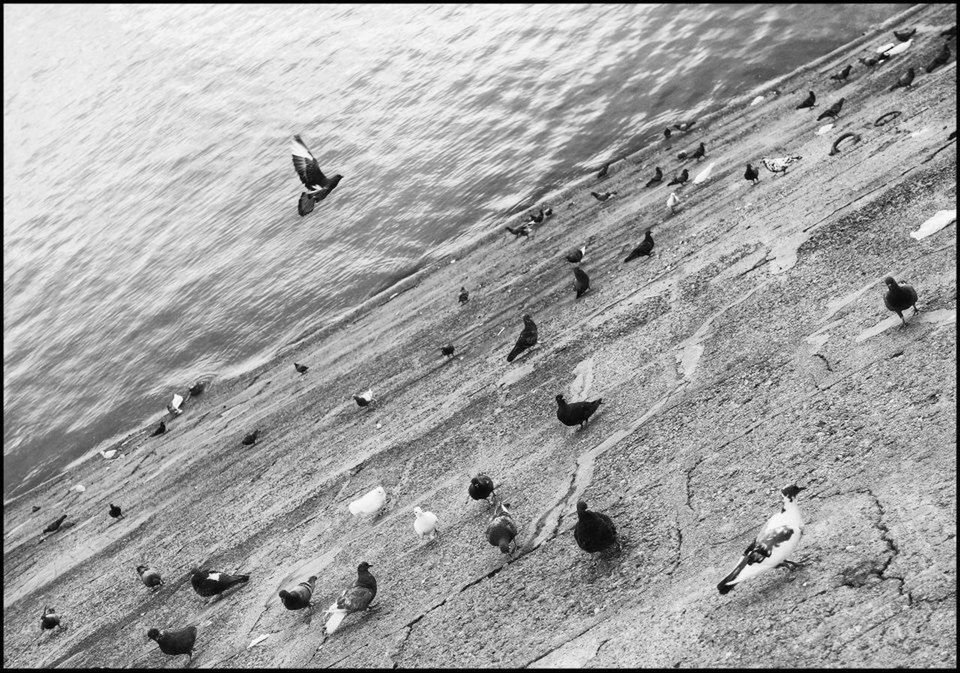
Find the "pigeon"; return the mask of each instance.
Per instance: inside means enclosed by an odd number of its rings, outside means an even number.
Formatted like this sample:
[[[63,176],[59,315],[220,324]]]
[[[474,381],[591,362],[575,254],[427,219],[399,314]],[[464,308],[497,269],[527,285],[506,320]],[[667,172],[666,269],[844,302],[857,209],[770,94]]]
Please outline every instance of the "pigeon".
[[[847,66],[840,71],[830,76],[830,80],[831,79],[841,82],[847,79],[849,75],[852,70],[852,65],[848,64]]]
[[[316,203],[325,199],[341,181],[343,176],[338,174],[330,178],[326,177],[320,168],[317,161],[299,135],[294,135],[292,146],[293,163],[296,171],[307,190],[301,194],[298,205],[298,212],[301,217],[311,212],[314,208]]]
[[[528,218],[527,223],[540,224],[544,221],[545,217],[545,212],[543,207],[541,206],[538,214],[528,214]]]
[[[479,500],[483,499],[488,500],[494,492],[494,484],[491,478],[484,473],[480,473],[472,478],[468,491],[469,496],[475,500]]]
[[[440,350],[442,355],[444,356],[453,357],[455,349],[454,345],[450,344],[451,345],[442,346]]]
[[[842,98],[832,105],[826,110],[818,116],[817,121],[821,120],[826,117],[835,118],[837,117],[844,102],[846,98]]]
[[[619,192],[613,191],[611,192],[607,192],[601,193],[595,192],[591,192],[591,195],[600,202],[604,202]]]
[[[141,580],[146,587],[160,587],[163,583],[160,573],[154,569],[146,565],[138,565],[136,570]]]
[[[669,128],[665,128],[663,134],[665,139],[668,141],[672,134],[672,132]]]
[[[249,579],[249,575],[231,575],[220,571],[206,570],[202,570],[195,568],[191,570],[191,583],[196,593],[202,597],[212,597],[220,594],[232,586],[247,582]]]
[[[367,610],[377,593],[377,584],[376,580],[369,571],[371,565],[366,562],[361,562],[358,567],[358,576],[353,585],[343,591],[335,603],[331,605],[326,614],[330,615],[327,620],[325,625],[326,635],[332,635],[346,616],[351,613]]]
[[[676,192],[671,192],[667,200],[667,205],[670,209],[672,213],[676,214],[677,210],[676,209],[679,204],[680,204],[680,200]]]
[[[906,284],[899,284],[891,277],[887,277],[884,281],[888,287],[888,291],[885,295],[884,300],[886,308],[891,311],[896,313],[902,320],[903,326],[907,326],[907,322],[904,318],[902,312],[912,307],[915,315],[917,311],[916,304],[918,297],[914,288]]]
[[[422,510],[420,507],[415,507],[413,511],[416,518],[414,524],[414,529],[422,541],[426,535],[429,540],[433,540],[440,532],[437,523],[437,516],[431,512]]]
[[[905,74],[901,75],[896,83],[891,87],[890,91],[896,90],[898,88],[911,86],[915,76],[915,70],[912,66]]]
[[[580,548],[589,553],[602,551],[618,543],[616,528],[609,516],[605,514],[588,510],[586,501],[580,500],[577,504],[578,521],[574,529],[574,538]]]
[[[687,132],[695,125],[696,121],[694,120],[688,122],[682,122],[678,124],[674,124],[674,128],[682,132]]]
[[[814,107],[815,103],[816,97],[813,91],[809,91],[808,96],[795,108],[797,109],[810,108]]]
[[[574,288],[576,292],[576,298],[578,299],[589,290],[590,280],[586,272],[578,266],[573,269],[575,278],[574,283]]]
[[[203,381],[198,381],[192,386],[188,389],[191,396],[200,396],[204,391],[207,384]]]
[[[654,245],[654,241],[652,237],[652,230],[648,230],[645,234],[643,241],[629,253],[629,254],[624,260],[625,263],[642,256],[650,256]]]
[[[691,158],[699,162],[705,155],[705,146],[703,142],[701,142],[696,150],[691,154]]]
[[[54,608],[45,607],[40,622],[41,631],[46,630],[51,630],[56,627],[62,630],[64,628],[61,624],[61,616],[55,612]]]
[[[552,208],[548,206],[543,211],[545,219],[549,219],[553,216],[553,212]]]
[[[166,426],[164,421],[160,420],[159,424],[156,428],[151,435],[153,437],[161,435],[166,432]]]
[[[645,187],[650,187],[661,182],[663,178],[663,173],[660,167],[655,167],[655,176],[646,182]]]
[[[257,440],[260,433],[260,429],[258,428],[252,432],[244,436],[241,441],[242,445],[249,446],[254,444]]]
[[[509,510],[510,504],[497,501],[494,513],[488,524],[486,531],[486,536],[489,543],[494,546],[499,547],[502,553],[507,554],[511,553],[511,546],[516,549],[516,537],[518,529]]]
[[[147,637],[157,642],[160,649],[164,654],[176,656],[176,655],[187,654],[192,662],[192,652],[196,641],[197,633],[197,627],[192,625],[178,630],[159,630],[155,628],[148,629]]]
[[[782,489],[783,503],[781,510],[770,518],[755,539],[746,549],[743,556],[733,571],[720,582],[717,587],[721,595],[730,592],[736,584],[759,574],[766,570],[781,566],[793,568],[799,565],[786,559],[798,547],[802,533],[802,523],[801,514],[795,501],[798,494],[804,488],[793,485]]]
[[[565,400],[563,395],[560,394],[555,397],[558,404],[557,417],[563,424],[569,426],[580,425],[581,428],[585,427],[590,416],[595,412],[602,402],[600,398],[593,401],[584,401],[568,404]]]
[[[37,505],[33,505],[31,513],[35,513],[41,509],[41,506]]]
[[[755,168],[748,162],[744,175],[744,179],[750,181],[755,185],[759,182],[759,170]]]
[[[917,28],[913,28],[912,30],[902,31],[893,31],[894,36],[901,42],[906,42],[917,32]]]
[[[678,160],[685,161],[688,157],[688,153],[685,151],[680,151],[677,156]]]
[[[306,582],[301,582],[295,587],[289,590],[279,590],[279,597],[284,606],[288,610],[299,610],[311,606],[311,599],[315,584],[317,580],[317,576],[310,576]]]
[[[668,186],[681,185],[686,182],[689,178],[689,174],[687,169],[683,169],[681,173],[677,176],[673,177],[671,181],[667,183]]]
[[[62,524],[66,519],[68,515],[64,514],[46,526],[43,530],[44,533],[54,533],[60,528]]]
[[[461,305],[465,303],[469,300],[469,293],[463,285],[457,299]]]
[[[955,23],[954,26],[944,31],[939,34],[943,37],[951,38],[952,37],[956,37],[957,33],[957,26]]]
[[[364,392],[359,394],[355,394],[353,398],[359,407],[365,407],[373,403],[374,401],[371,388]]]
[[[870,67],[876,66],[879,62],[886,59],[879,57],[872,57],[866,58],[860,57],[859,60],[863,65]]]
[[[565,256],[566,260],[571,263],[577,263],[581,262],[585,253],[585,246],[581,246],[581,247],[570,252]]]
[[[598,179],[602,179],[606,177],[608,173],[608,169],[610,165],[609,161],[608,163],[604,164],[600,170],[597,176]]]
[[[529,237],[529,229],[527,225],[523,224],[515,229],[508,226],[505,227],[508,232],[512,234],[517,238],[521,236],[525,237]]]
[[[167,408],[168,412],[175,416],[183,413],[181,406],[183,402],[183,397],[178,394],[174,394],[170,403],[168,403]]]
[[[522,352],[530,348],[536,344],[538,339],[538,333],[536,325],[529,314],[523,315],[524,326],[515,345],[507,357],[507,361],[511,362]]]
[[[386,502],[386,492],[382,485],[378,485],[359,498],[349,503],[348,509],[352,515],[357,516],[376,514],[382,509]]]
[[[109,506],[109,516],[115,519],[123,518],[123,515],[120,507],[110,503]]]
[[[305,374],[308,371],[309,367],[308,365],[301,364],[294,362],[294,366],[296,371],[301,374]]]
[[[773,158],[764,157],[760,160],[768,170],[774,173],[786,173],[789,166],[802,159],[802,156],[796,155],[798,156],[789,156]]]
[[[926,66],[925,71],[929,74],[935,69],[947,63],[950,57],[951,52],[947,44],[944,44],[939,52],[930,63]]]

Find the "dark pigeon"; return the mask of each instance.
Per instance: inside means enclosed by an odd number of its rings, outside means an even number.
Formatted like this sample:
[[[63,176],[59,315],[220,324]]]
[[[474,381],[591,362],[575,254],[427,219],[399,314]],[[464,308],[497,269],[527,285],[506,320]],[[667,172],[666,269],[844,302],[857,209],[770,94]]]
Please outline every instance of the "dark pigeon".
[[[311,599],[315,584],[318,578],[315,576],[310,576],[306,582],[301,582],[295,587],[289,590],[279,590],[279,596],[284,606],[287,610],[299,610],[311,606]]]
[[[943,37],[951,38],[952,37],[956,37],[957,33],[957,26],[955,23],[952,27],[944,31],[939,34]]]
[[[146,565],[139,565],[136,569],[144,585],[148,587],[155,588],[161,586],[163,583],[160,573],[154,569]]]
[[[669,140],[672,134],[672,132],[669,128],[665,128],[663,134],[665,139]]]
[[[884,298],[885,304],[887,309],[896,313],[901,319],[904,326],[908,324],[904,318],[902,312],[912,307],[915,315],[917,311],[916,304],[918,297],[916,291],[910,285],[904,284],[899,284],[891,277],[887,277],[884,281],[889,288]]]
[[[376,580],[369,571],[371,565],[366,562],[361,562],[358,567],[358,576],[352,586],[343,591],[334,604],[330,606],[327,612],[330,616],[325,624],[326,634],[330,635],[335,632],[345,617],[350,613],[363,611],[368,609],[377,592],[377,584]]]
[[[109,516],[116,519],[124,517],[120,507],[110,503],[109,506]]]
[[[517,238],[521,236],[525,237],[529,237],[529,229],[527,225],[523,224],[515,229],[510,227],[511,226],[506,226],[506,230]]]
[[[576,292],[576,298],[580,298],[585,293],[589,290],[590,282],[589,277],[585,271],[580,267],[576,267],[573,269],[575,278],[574,284],[574,288]]]
[[[689,173],[687,169],[683,169],[680,174],[674,177],[671,181],[667,183],[669,186],[682,184],[686,182],[689,178]]]
[[[860,57],[859,60],[862,64],[868,67],[873,67],[877,65],[881,60],[886,60],[878,56],[875,56],[866,58]]]
[[[68,515],[64,514],[46,526],[43,530],[44,533],[51,533],[56,532],[60,528],[62,524],[66,519]]]
[[[915,77],[915,70],[912,66],[905,74],[901,75],[896,83],[889,89],[892,91],[902,87],[910,87]]]
[[[33,505],[31,513],[35,513],[41,509],[41,506],[37,505]]]
[[[660,167],[656,167],[654,177],[649,180],[645,185],[645,187],[650,187],[661,182],[663,178],[663,173]]]
[[[188,389],[191,396],[200,396],[204,391],[207,384],[203,381],[198,381],[192,386]]]
[[[678,160],[683,161],[687,159],[689,154],[685,151],[680,151],[677,156]]]
[[[651,253],[654,246],[654,241],[652,237],[652,230],[648,230],[645,234],[643,241],[629,253],[629,254],[624,260],[625,263],[642,256],[649,256]]]
[[[813,108],[815,104],[816,97],[813,91],[809,91],[808,95],[795,109]]]
[[[609,516],[603,513],[589,511],[585,501],[581,500],[577,504],[578,521],[574,529],[574,538],[580,548],[589,553],[600,552],[618,543],[616,528]]]
[[[600,405],[603,399],[598,399],[594,401],[584,401],[568,404],[565,400],[563,395],[557,395],[556,400],[558,404],[557,417],[564,425],[570,426],[579,425],[582,429],[587,423],[589,418],[597,409]]]
[[[597,176],[598,179],[602,179],[606,177],[608,173],[608,169],[610,165],[609,161],[608,163],[604,164],[600,170]]]
[[[949,60],[951,52],[947,44],[944,44],[939,52],[930,63],[926,66],[925,71],[929,74],[935,69],[946,64]]]
[[[477,500],[488,499],[494,492],[494,483],[490,477],[483,473],[480,473],[472,478],[468,489],[468,493],[472,499]]]
[[[469,300],[469,293],[464,286],[462,286],[458,298],[459,303],[464,304]]]
[[[164,434],[166,431],[166,427],[165,423],[162,419],[157,427],[150,436],[158,436]]]
[[[818,116],[817,121],[821,120],[826,117],[835,118],[837,117],[844,102],[846,98],[842,98],[832,105],[826,110]]]
[[[893,32],[894,36],[901,42],[905,42],[909,40],[918,30],[914,28],[911,30],[900,31],[894,30]]]
[[[840,71],[830,76],[830,78],[839,82],[843,82],[848,78],[850,73],[852,70],[852,65],[848,65]]]
[[[744,179],[752,182],[752,184],[757,184],[759,181],[759,169],[755,168],[748,162],[744,175]]]
[[[507,361],[511,362],[522,352],[530,348],[536,344],[538,339],[538,333],[536,325],[529,314],[523,315],[524,326],[518,339],[514,347],[507,357]]]
[[[159,630],[155,628],[148,629],[147,637],[157,642],[160,649],[164,654],[175,656],[183,654],[188,654],[190,662],[192,659],[192,654],[197,636],[197,627],[192,625],[178,630]]]
[[[604,202],[619,192],[613,191],[611,192],[607,192],[601,193],[595,192],[591,192],[591,195],[600,202]]]
[[[294,366],[296,371],[301,374],[305,374],[308,371],[309,367],[308,365],[301,364],[294,362]]]
[[[511,547],[516,548],[516,537],[518,530],[509,509],[510,503],[501,503],[497,498],[494,513],[488,524],[486,531],[486,536],[490,544],[499,548],[502,553],[507,554],[511,553]]]
[[[254,444],[257,440],[260,433],[260,429],[259,428],[244,436],[241,441],[242,445],[249,446]]]
[[[220,594],[232,586],[247,582],[249,579],[249,575],[232,575],[218,571],[210,570],[202,570],[195,568],[191,570],[191,583],[197,594],[203,597],[212,597]]]
[[[51,630],[56,627],[62,630],[64,628],[61,624],[61,616],[55,612],[54,608],[45,607],[40,621],[41,631],[46,630]]]
[[[581,262],[585,253],[585,246],[575,249],[567,254],[565,257],[566,260],[571,263],[577,263]]]
[[[691,154],[691,158],[692,158],[699,162],[705,155],[705,146],[703,142],[701,142],[696,150]]]
[[[450,344],[451,345],[441,346],[441,355],[451,357],[454,355],[455,349],[454,345]]]
[[[540,224],[544,221],[546,215],[543,207],[540,207],[538,214],[528,214],[528,218],[527,223]]]
[[[343,176],[338,174],[330,178],[326,177],[319,167],[318,162],[304,143],[299,135],[294,135],[292,152],[294,168],[308,191],[302,193],[298,205],[298,211],[301,217],[312,211],[316,203],[325,199],[339,183]]]

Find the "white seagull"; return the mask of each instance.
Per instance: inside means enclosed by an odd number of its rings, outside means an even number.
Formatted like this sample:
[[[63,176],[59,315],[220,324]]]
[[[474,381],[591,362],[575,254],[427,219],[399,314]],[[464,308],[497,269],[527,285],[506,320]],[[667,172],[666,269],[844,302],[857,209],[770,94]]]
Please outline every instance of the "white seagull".
[[[351,514],[357,516],[368,514],[374,514],[380,511],[386,502],[386,493],[382,485],[379,485],[358,499],[351,502],[348,507]]]
[[[415,507],[413,511],[416,518],[414,525],[414,530],[419,536],[421,540],[427,535],[428,540],[432,540],[440,533],[437,523],[437,516],[431,512],[427,511],[423,511],[420,507]]]
[[[803,524],[800,511],[795,501],[798,493],[804,489],[795,485],[782,488],[783,503],[781,511],[771,517],[756,538],[748,547],[737,565],[717,586],[720,594],[725,594],[732,590],[736,584],[760,574],[767,570],[782,566],[794,569],[798,564],[786,558],[798,548],[801,537]]]

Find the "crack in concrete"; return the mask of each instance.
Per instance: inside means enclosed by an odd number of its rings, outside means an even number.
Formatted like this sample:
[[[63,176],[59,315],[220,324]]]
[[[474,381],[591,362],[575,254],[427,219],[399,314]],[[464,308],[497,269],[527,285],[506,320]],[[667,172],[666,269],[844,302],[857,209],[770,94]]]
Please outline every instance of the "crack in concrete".
[[[822,359],[825,364],[828,371],[833,373],[834,371],[829,361],[825,356],[820,353],[813,353],[812,356]]]

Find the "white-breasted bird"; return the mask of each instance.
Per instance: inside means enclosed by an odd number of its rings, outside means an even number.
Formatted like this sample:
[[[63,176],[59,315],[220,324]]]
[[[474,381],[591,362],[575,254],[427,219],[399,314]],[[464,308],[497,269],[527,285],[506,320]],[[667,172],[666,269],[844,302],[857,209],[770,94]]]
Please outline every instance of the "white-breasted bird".
[[[755,539],[747,548],[736,566],[717,586],[720,594],[725,594],[732,590],[736,584],[756,576],[767,570],[782,566],[794,569],[798,564],[786,558],[797,549],[801,539],[803,522],[796,500],[798,493],[805,489],[792,484],[782,489],[783,504],[781,510],[770,518]]]
[[[167,406],[167,411],[174,415],[179,415],[183,413],[181,407],[184,398],[178,394],[174,394],[171,401]]]
[[[676,207],[680,204],[680,200],[676,192],[671,192],[667,200],[667,205],[670,209],[672,213],[676,213]]]
[[[764,157],[760,160],[766,169],[774,173],[781,173],[785,174],[790,165],[802,159],[802,156],[797,155],[795,156],[789,156],[770,158],[772,157]]]
[[[356,394],[353,397],[358,406],[365,407],[373,402],[372,388],[362,393]]]
[[[369,610],[372,601],[375,597],[377,592],[377,584],[376,580],[369,571],[371,564],[362,561],[358,566],[357,578],[353,584],[342,592],[336,601],[328,609],[326,613],[328,617],[325,626],[326,635],[331,635],[336,631],[343,620],[349,613]]]
[[[433,540],[440,532],[437,523],[437,516],[431,512],[422,510],[420,507],[415,507],[413,511],[416,518],[414,524],[414,529],[422,541],[426,535],[429,540]]]
[[[382,485],[379,485],[359,498],[351,502],[348,507],[351,514],[357,516],[368,514],[374,514],[380,511],[386,502],[386,492]]]

